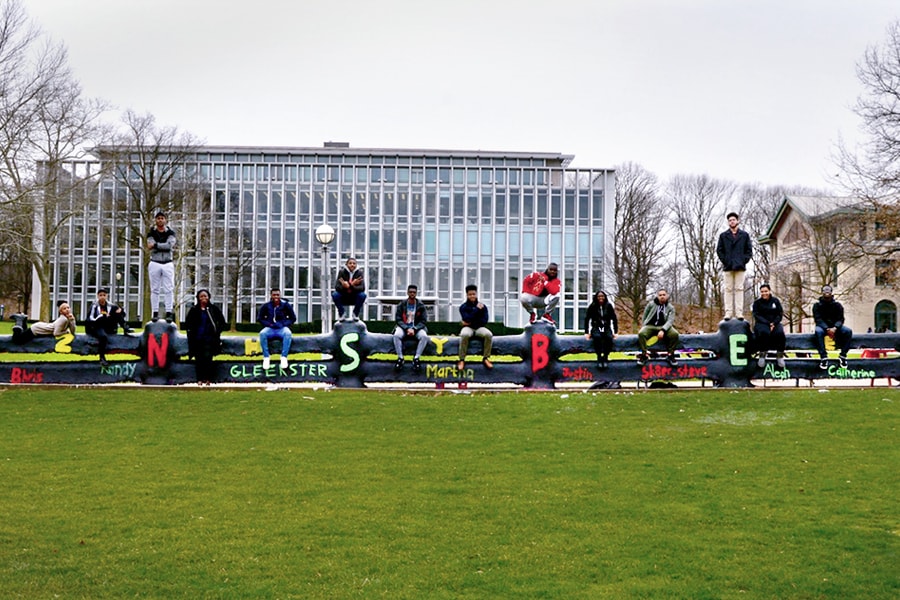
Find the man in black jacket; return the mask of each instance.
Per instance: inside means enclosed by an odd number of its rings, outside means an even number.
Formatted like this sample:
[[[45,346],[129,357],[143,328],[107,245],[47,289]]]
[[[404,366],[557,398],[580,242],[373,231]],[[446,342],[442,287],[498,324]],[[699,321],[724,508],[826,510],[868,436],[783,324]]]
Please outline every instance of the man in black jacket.
[[[839,348],[839,363],[842,368],[847,367],[847,355],[852,339],[853,331],[844,325],[844,310],[841,304],[834,299],[832,286],[826,284],[822,289],[822,295],[813,306],[813,314],[817,347],[820,359],[819,368],[825,370],[828,366],[827,354],[824,341],[826,335],[834,340],[835,346]]]
[[[720,234],[717,245],[717,255],[723,266],[724,276],[724,301],[725,319],[736,318],[743,318],[743,299],[744,277],[747,264],[752,257],[752,244],[749,234],[738,227],[739,223],[739,215],[735,212],[730,212],[727,216],[729,229]]]
[[[351,320],[351,314],[349,310],[345,313],[345,307],[352,307],[352,320],[357,321],[360,316],[363,305],[367,297],[365,290],[364,275],[362,269],[358,268],[356,259],[351,257],[347,259],[345,266],[340,269],[335,285],[335,289],[332,293],[333,302],[338,311],[338,318],[342,320]]]

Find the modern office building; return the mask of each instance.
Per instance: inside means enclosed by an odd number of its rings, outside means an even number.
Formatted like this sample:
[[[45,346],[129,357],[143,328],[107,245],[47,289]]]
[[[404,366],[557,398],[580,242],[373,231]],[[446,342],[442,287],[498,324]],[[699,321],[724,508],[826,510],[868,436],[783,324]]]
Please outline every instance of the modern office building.
[[[170,224],[180,237],[176,296],[182,318],[197,288],[207,287],[226,312],[236,311],[238,321],[253,322],[258,306],[268,299],[270,287],[280,287],[284,296],[294,304],[300,320],[312,321],[321,317],[324,288],[330,290],[338,266],[352,255],[366,271],[368,298],[363,319],[386,318],[390,300],[405,296],[407,284],[418,284],[420,296],[433,302],[435,320],[456,320],[466,284],[477,284],[480,299],[488,305],[492,320],[519,327],[528,322],[518,300],[521,279],[533,270],[543,270],[549,262],[558,262],[565,289],[557,320],[562,330],[578,330],[593,290],[609,285],[607,265],[614,211],[614,171],[607,169],[571,169],[572,156],[555,153],[354,148],[345,143],[327,143],[322,147],[201,147],[192,155],[200,191],[199,211],[170,214]],[[98,286],[108,286],[133,318],[140,317],[145,289],[140,248],[123,237],[114,207],[128,192],[123,182],[111,176],[99,183],[82,216],[67,220],[64,232],[55,239],[52,298],[70,300],[79,319],[85,318]],[[329,271],[323,282],[325,255],[313,232],[322,224],[330,224],[337,235],[329,247]],[[97,171],[99,160],[80,168]]]

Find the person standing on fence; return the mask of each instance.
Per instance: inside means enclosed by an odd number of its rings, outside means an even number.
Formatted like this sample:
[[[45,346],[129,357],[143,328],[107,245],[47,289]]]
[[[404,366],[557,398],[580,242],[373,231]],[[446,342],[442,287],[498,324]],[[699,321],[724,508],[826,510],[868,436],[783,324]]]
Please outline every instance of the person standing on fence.
[[[561,289],[561,281],[558,276],[558,264],[550,263],[544,272],[534,272],[525,277],[520,297],[520,302],[530,316],[529,323],[534,323],[539,316],[551,324],[557,326],[551,314],[560,301]],[[539,308],[543,311],[542,315],[538,315]]]
[[[363,270],[357,266],[356,258],[348,258],[345,265],[339,271],[332,297],[335,306],[340,320],[349,320],[358,321],[360,316],[363,305],[366,299],[364,275]],[[345,306],[347,311],[345,316]]]
[[[488,307],[479,301],[477,295],[477,286],[471,284],[466,286],[466,301],[460,305],[459,310],[461,318],[461,323],[458,370],[465,369],[465,359],[470,339],[474,336],[482,337],[483,342],[482,363],[488,369],[493,369],[493,364],[490,359],[492,348],[492,332],[486,326],[489,320]]]
[[[786,343],[786,338],[782,323],[783,315],[783,307],[778,298],[772,295],[770,286],[764,283],[760,288],[760,297],[756,299],[752,305],[752,313],[754,320],[754,334],[755,344],[758,351],[758,368],[765,368],[767,353],[771,351],[776,351],[776,363],[779,368],[785,368],[784,352]]]
[[[27,330],[24,326],[24,315],[21,315],[21,321],[17,321],[13,328],[12,341],[18,344],[23,344],[27,343],[36,337],[47,336],[58,337],[70,332],[74,337],[76,331],[76,321],[69,304],[63,301],[58,304],[58,318],[51,323],[39,321],[33,323]]]
[[[292,341],[291,327],[296,320],[296,316],[290,304],[282,299],[279,288],[273,288],[270,292],[270,301],[261,306],[258,312],[258,322],[264,326],[259,335],[260,344],[263,354],[263,369],[268,370],[270,366],[270,356],[269,341],[273,338],[281,339],[282,345],[280,365],[283,370],[288,368],[288,357]]]
[[[418,341],[413,361],[413,371],[420,371],[420,358],[429,340],[427,333],[427,309],[423,303],[417,299],[417,285],[409,285],[407,292],[408,297],[406,301],[400,303],[395,312],[395,319],[396,325],[393,335],[393,344],[398,358],[395,364],[396,371],[402,369],[404,363],[403,340],[417,339]]]
[[[664,289],[659,289],[653,301],[648,304],[644,312],[642,321],[643,325],[638,334],[638,343],[640,351],[637,361],[640,365],[646,364],[648,360],[648,347],[652,338],[653,342],[665,340],[667,352],[667,363],[673,367],[677,364],[675,353],[679,340],[679,333],[674,327],[675,309],[669,300],[668,292]]]
[[[170,323],[174,320],[174,252],[177,242],[176,233],[167,225],[167,214],[161,211],[155,215],[155,223],[147,235],[147,247],[150,252],[150,262],[148,267],[152,316],[154,323],[158,320],[160,302],[164,304],[166,321]]]
[[[826,284],[822,289],[822,295],[813,306],[813,314],[817,347],[820,359],[819,368],[824,370],[828,368],[827,354],[824,341],[826,336],[834,340],[835,346],[839,348],[839,365],[843,368],[847,367],[847,355],[852,341],[853,331],[844,325],[844,310],[842,305],[834,299],[832,286]]]
[[[739,215],[735,212],[731,212],[727,215],[728,229],[720,234],[716,248],[717,255],[723,266],[724,278],[724,319],[737,318],[743,318],[743,297],[744,279],[747,263],[752,259],[752,245],[749,233],[739,228]]]
[[[211,303],[210,291],[202,289],[197,292],[196,297],[197,301],[188,313],[184,324],[187,335],[189,358],[193,356],[195,363],[195,370],[198,383],[210,384],[215,378],[215,371],[214,358],[221,350],[221,333],[227,326],[224,316],[219,307]]]
[[[587,309],[584,323],[585,339],[591,339],[597,356],[599,369],[606,369],[608,365],[608,358],[613,346],[613,340],[618,334],[618,321],[614,306],[609,302],[606,292],[601,290],[595,293],[593,300]]]
[[[100,365],[107,366],[106,351],[109,341],[109,335],[115,335],[120,325],[126,335],[132,331],[125,320],[125,313],[123,309],[108,301],[109,288],[100,288],[97,293],[97,300],[93,302],[89,313],[88,320],[85,324],[86,333],[98,339]]]

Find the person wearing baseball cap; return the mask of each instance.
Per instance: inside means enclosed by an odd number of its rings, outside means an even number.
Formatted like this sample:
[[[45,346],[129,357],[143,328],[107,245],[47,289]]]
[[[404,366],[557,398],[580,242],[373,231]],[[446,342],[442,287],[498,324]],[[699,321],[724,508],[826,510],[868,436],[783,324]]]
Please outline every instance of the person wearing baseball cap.
[[[844,325],[844,311],[843,306],[833,298],[833,289],[831,285],[823,285],[822,290],[822,295],[813,306],[813,314],[817,347],[820,359],[819,368],[824,370],[828,368],[827,354],[824,341],[826,336],[834,340],[835,346],[839,348],[839,364],[841,368],[847,368],[847,355],[852,339],[853,331]]]

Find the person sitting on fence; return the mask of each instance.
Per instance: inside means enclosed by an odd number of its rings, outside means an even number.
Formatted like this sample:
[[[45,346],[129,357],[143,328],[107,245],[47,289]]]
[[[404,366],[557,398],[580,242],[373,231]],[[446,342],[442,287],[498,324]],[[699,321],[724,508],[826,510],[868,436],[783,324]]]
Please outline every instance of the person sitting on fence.
[[[474,336],[482,337],[483,342],[482,363],[488,369],[493,369],[493,364],[490,359],[492,347],[492,332],[486,326],[489,320],[488,308],[477,299],[477,286],[471,284],[466,286],[466,301],[460,305],[459,310],[461,318],[461,323],[458,370],[465,369],[465,359],[470,339]]]
[[[824,341],[826,336],[834,340],[835,346],[839,348],[839,365],[843,368],[847,367],[847,354],[851,344],[853,331],[844,325],[844,310],[842,305],[834,299],[832,286],[826,284],[822,289],[822,295],[813,306],[813,316],[815,324],[816,342],[820,360],[819,368],[824,370],[828,368],[827,354]]]
[[[598,362],[598,369],[606,369],[608,365],[608,358],[613,346],[613,339],[617,336],[618,328],[618,322],[616,313],[605,292],[601,290],[595,293],[593,300],[587,309],[584,322],[585,338],[592,340]]]
[[[417,339],[418,341],[413,361],[413,369],[417,372],[420,368],[420,358],[429,340],[427,333],[427,309],[423,303],[417,299],[417,285],[409,285],[407,292],[408,300],[400,303],[395,312],[395,319],[396,325],[393,335],[393,340],[395,351],[398,357],[395,367],[398,371],[404,364],[403,341],[407,339]]]
[[[543,309],[542,318],[555,326],[556,324],[551,314],[560,301],[561,287],[561,281],[558,276],[558,264],[550,263],[544,272],[534,272],[525,277],[520,296],[520,302],[530,316],[529,322],[534,323],[538,317],[537,309]]]
[[[768,351],[776,351],[776,363],[779,368],[785,368],[784,352],[786,343],[785,333],[782,325],[783,313],[783,308],[778,298],[772,295],[770,286],[764,283],[760,288],[760,297],[752,303],[752,313],[754,320],[754,335],[755,345],[758,352],[758,368],[765,368]]]
[[[363,270],[357,266],[356,258],[348,258],[345,265],[339,271],[332,297],[334,304],[337,309],[339,319],[358,321],[366,298],[364,276]],[[345,306],[348,310],[345,316]],[[352,314],[349,308],[352,307]]]
[[[648,361],[648,341],[652,338],[660,341],[665,340],[667,352],[667,362],[673,367],[676,363],[675,351],[679,341],[679,333],[674,327],[675,309],[669,300],[667,289],[660,289],[653,301],[648,304],[644,312],[642,322],[643,326],[638,333],[638,343],[640,350],[637,362],[642,365]]]
[[[296,316],[290,304],[286,301],[281,299],[280,288],[273,288],[270,292],[270,301],[261,306],[258,312],[258,322],[264,326],[259,335],[260,344],[263,354],[263,369],[267,370],[270,366],[270,359],[269,340],[273,338],[281,339],[282,344],[280,365],[282,369],[288,368],[288,360],[292,339],[291,327],[296,320]]]
[[[85,327],[86,333],[98,339],[98,349],[100,364],[104,366],[109,365],[106,356],[106,351],[109,341],[109,335],[116,335],[119,326],[123,327],[123,331],[126,335],[132,332],[125,319],[125,313],[123,309],[114,304],[108,302],[109,288],[100,288],[97,293],[97,300],[92,304]]]
[[[76,321],[68,303],[62,300],[58,305],[58,318],[54,321],[49,323],[40,321],[35,322],[27,330],[24,326],[24,314],[13,328],[12,341],[18,344],[23,344],[27,343],[36,337],[47,336],[58,337],[70,332],[74,337],[76,331]]]

